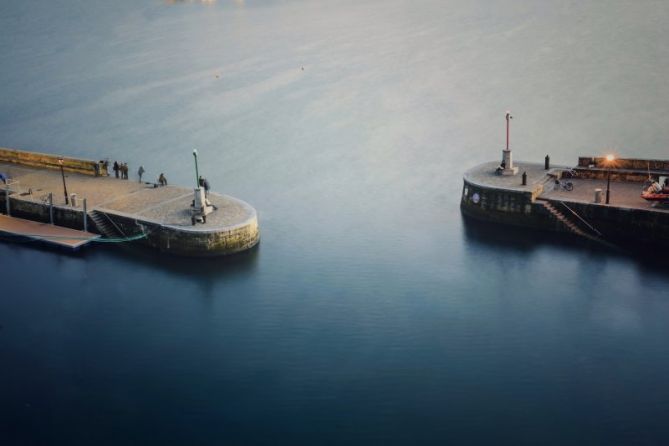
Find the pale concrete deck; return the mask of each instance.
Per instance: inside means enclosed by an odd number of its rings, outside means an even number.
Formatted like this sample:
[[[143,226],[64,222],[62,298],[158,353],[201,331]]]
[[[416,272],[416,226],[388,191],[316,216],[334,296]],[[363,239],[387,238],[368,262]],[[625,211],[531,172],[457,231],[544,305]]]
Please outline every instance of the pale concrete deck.
[[[4,215],[0,215],[0,233],[6,233],[29,238],[50,244],[75,250],[100,237],[100,235],[82,231],[17,218]]]
[[[82,211],[82,199],[86,198],[89,211],[95,209],[114,213],[166,225],[187,227],[188,230],[207,232],[226,230],[242,224],[255,217],[255,210],[245,202],[228,196],[210,193],[209,200],[218,208],[207,217],[207,223],[191,226],[190,205],[193,199],[193,190],[176,186],[170,186],[153,188],[153,184],[140,183],[136,180],[123,180],[112,177],[95,177],[71,173],[66,173],[66,181],[68,193],[77,193],[78,209]],[[54,205],[65,206],[61,173],[57,171],[24,167],[11,164],[0,163],[0,172],[7,173],[14,183],[11,188],[16,192],[11,198],[42,203],[47,201],[49,192],[53,194]],[[30,188],[32,195],[26,194]]]
[[[601,180],[581,179],[575,178],[566,180],[573,183],[574,189],[570,192],[560,189],[554,189],[553,184],[547,184],[539,198],[567,201],[567,202],[594,203],[595,191],[598,188],[602,190],[602,204],[604,203],[606,190],[606,180]],[[632,182],[612,182],[610,188],[610,206],[634,209],[638,209],[651,210],[661,212],[669,212],[669,208],[660,206],[654,206],[652,202],[647,201],[641,198],[643,184]]]
[[[497,162],[490,162],[479,165],[467,171],[464,175],[464,179],[468,182],[482,187],[495,188],[527,192],[532,192],[542,187],[545,182],[549,181],[548,173],[567,168],[559,166],[551,168],[549,171],[544,170],[544,164],[535,163],[522,162],[514,162],[514,166],[518,168],[518,174],[507,176],[501,175],[496,173],[496,169],[500,164]],[[527,186],[522,186],[522,176],[523,172],[527,172]]]

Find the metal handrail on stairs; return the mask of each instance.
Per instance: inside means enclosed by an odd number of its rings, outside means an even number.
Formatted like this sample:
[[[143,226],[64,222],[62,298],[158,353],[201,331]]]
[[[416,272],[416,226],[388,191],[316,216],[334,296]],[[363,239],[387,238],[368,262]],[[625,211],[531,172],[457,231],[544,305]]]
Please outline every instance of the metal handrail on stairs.
[[[602,233],[595,228],[584,219],[577,213],[572,209],[565,203],[562,201],[557,201],[561,204],[567,209],[575,216],[592,231],[597,234],[598,237],[603,237]]]
[[[97,214],[99,213],[100,214],[104,215],[109,222],[113,225],[115,229],[119,231],[120,234],[124,237],[128,237],[123,231],[123,230],[116,225],[113,221],[105,212],[97,210],[92,211]]]

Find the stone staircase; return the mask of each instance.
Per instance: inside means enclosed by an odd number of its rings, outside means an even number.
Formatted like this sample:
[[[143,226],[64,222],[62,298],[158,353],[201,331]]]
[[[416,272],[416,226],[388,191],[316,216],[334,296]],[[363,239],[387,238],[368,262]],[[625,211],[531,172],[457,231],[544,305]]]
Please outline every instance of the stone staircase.
[[[96,210],[91,210],[88,214],[91,219],[95,224],[95,226],[101,234],[108,238],[115,238],[123,236],[111,221],[105,214],[101,212]]]
[[[595,241],[599,242],[603,241],[600,234],[596,234],[593,232],[587,232],[582,229],[571,219],[566,215],[560,211],[551,203],[547,201],[542,201],[544,208],[561,224],[570,232],[576,235]]]

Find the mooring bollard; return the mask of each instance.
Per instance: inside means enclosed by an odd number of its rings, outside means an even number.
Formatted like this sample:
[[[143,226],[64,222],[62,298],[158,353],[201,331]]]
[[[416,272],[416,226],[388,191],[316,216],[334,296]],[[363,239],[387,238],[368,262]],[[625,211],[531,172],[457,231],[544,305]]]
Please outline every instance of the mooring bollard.
[[[51,193],[50,192],[48,197],[49,201],[49,208],[50,224],[52,225],[54,224],[53,211],[53,194]]]
[[[602,190],[601,188],[597,188],[593,190],[595,194],[594,197],[594,202],[597,203],[601,203],[602,201]]]
[[[522,175],[522,184],[523,186],[527,185],[527,174],[525,170]]]
[[[545,158],[545,170],[549,170],[550,166],[550,158],[548,154],[547,154]]]

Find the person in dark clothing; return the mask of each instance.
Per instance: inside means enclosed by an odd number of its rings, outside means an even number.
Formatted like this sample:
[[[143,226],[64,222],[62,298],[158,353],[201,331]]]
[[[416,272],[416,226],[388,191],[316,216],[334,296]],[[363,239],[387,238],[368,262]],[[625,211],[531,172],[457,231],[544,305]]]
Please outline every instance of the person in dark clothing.
[[[205,192],[205,196],[208,197],[210,188],[210,185],[207,179],[205,177],[203,180],[203,185]]]
[[[205,192],[205,196],[208,196],[210,187],[208,180],[202,176],[199,176],[198,181],[199,187],[204,188]]]
[[[117,161],[115,161],[113,165],[113,169],[115,174],[115,176],[118,180],[119,177],[119,173],[120,167]]]
[[[161,186],[165,186],[167,185],[167,181],[166,178],[163,173],[160,173],[158,180],[158,182]]]
[[[141,184],[142,180],[142,175],[144,174],[145,170],[141,164],[138,170],[139,181]]]

